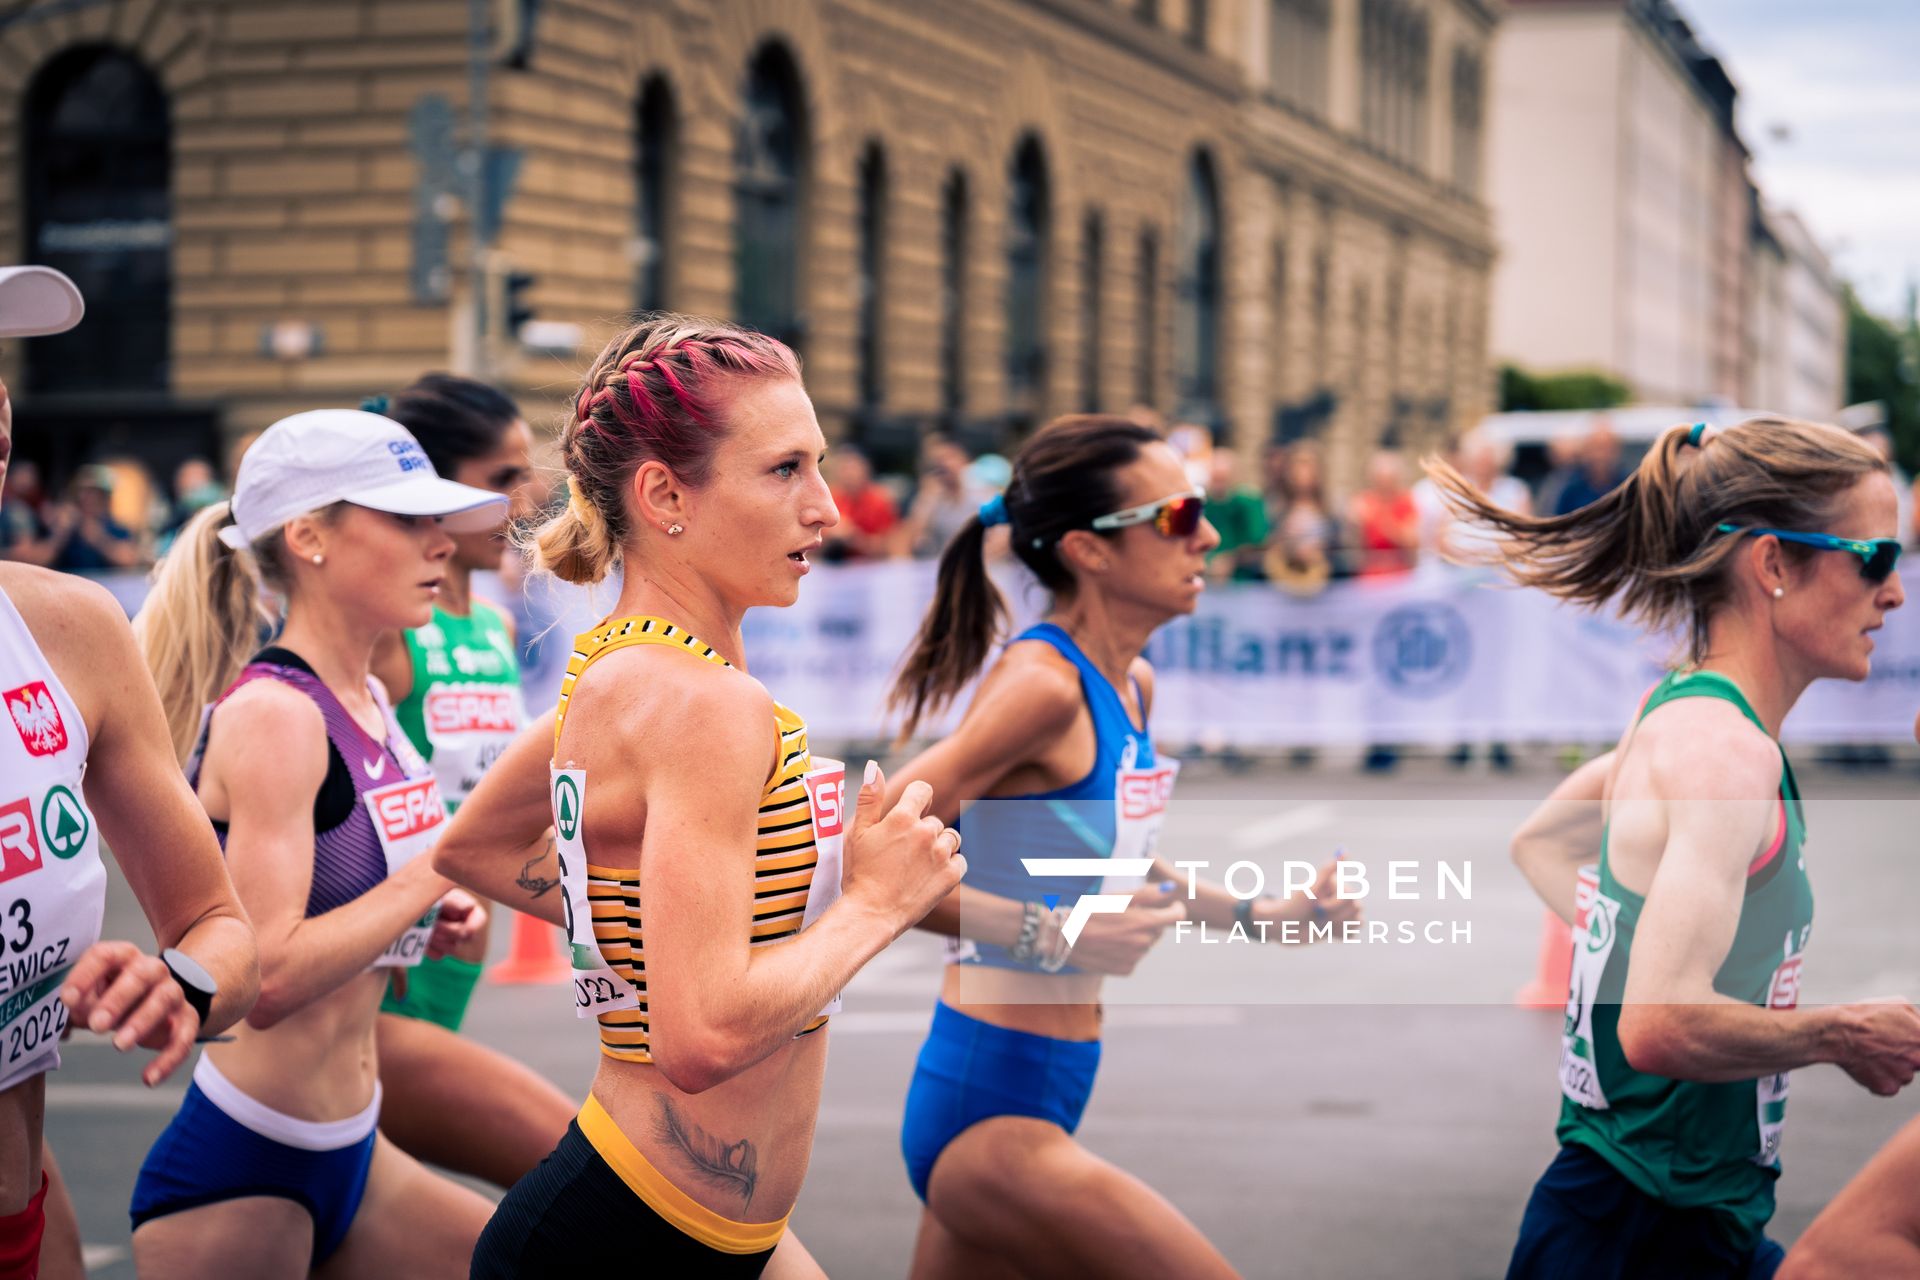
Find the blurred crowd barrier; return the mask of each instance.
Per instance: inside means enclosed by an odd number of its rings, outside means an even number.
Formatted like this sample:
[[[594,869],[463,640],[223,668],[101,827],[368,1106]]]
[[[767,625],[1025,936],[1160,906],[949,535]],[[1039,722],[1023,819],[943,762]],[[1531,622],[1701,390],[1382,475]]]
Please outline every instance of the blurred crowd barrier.
[[[1505,587],[1487,571],[1436,565],[1396,579],[1338,581],[1311,598],[1288,596],[1261,583],[1210,586],[1195,613],[1156,632],[1146,654],[1156,670],[1154,736],[1167,744],[1254,751],[1392,743],[1445,746],[1479,742],[1610,743],[1677,648],[1669,638],[1649,638],[1613,619],[1564,606],[1539,593]],[[921,560],[814,567],[792,608],[754,610],[744,626],[749,668],[778,698],[801,713],[820,742],[874,741],[898,726],[885,710],[890,683],[931,596],[935,565]],[[1909,743],[1920,702],[1920,610],[1902,609],[1874,634],[1873,675],[1865,682],[1820,681],[1803,697],[1783,729],[1789,743]],[[476,588],[518,612],[528,657],[527,704],[536,710],[551,705],[575,634],[588,628],[618,602],[617,583],[590,592],[537,578],[522,593],[506,592],[498,581],[477,581]],[[1008,563],[997,574],[1020,627],[1039,616],[1047,596],[1024,570]],[[131,613],[145,593],[144,578],[128,573],[103,578]],[[955,719],[951,712],[924,730],[934,737]]]

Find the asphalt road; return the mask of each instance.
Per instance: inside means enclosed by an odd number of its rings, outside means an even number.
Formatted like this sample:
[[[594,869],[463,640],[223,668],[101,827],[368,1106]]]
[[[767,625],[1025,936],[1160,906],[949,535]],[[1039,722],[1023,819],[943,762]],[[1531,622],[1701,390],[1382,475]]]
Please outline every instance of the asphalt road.
[[[1164,943],[1136,978],[1113,987],[1101,1076],[1080,1137],[1090,1149],[1145,1177],[1179,1206],[1249,1277],[1499,1277],[1530,1185],[1552,1155],[1559,1015],[1513,1008],[1509,997],[1534,967],[1542,914],[1503,854],[1511,827],[1560,775],[1539,760],[1508,776],[1420,762],[1389,778],[1271,764],[1238,774],[1190,765],[1179,784],[1162,847],[1172,857],[1256,861],[1277,879],[1285,859],[1322,860],[1337,845],[1383,880],[1387,858],[1410,860],[1417,899],[1368,904],[1377,918],[1468,924],[1467,941],[1289,949]],[[832,1026],[832,1056],[811,1172],[792,1224],[832,1276],[855,1279],[904,1276],[918,1214],[896,1144],[901,1104],[939,975],[935,940],[910,934],[861,975]],[[1802,996],[1810,1004],[1883,993],[1920,997],[1920,935],[1906,915],[1920,790],[1911,765],[1864,775],[1804,767],[1801,785],[1812,801],[1807,857],[1820,902]],[[154,1092],[140,1087],[132,1062],[82,1035],[49,1088],[48,1130],[73,1183],[94,1275],[130,1278],[125,1209],[139,1161],[174,1109],[188,1072]],[[1920,1106],[1920,1092],[1874,1100],[1832,1068],[1796,1074],[1773,1235],[1789,1243],[1862,1162]],[[473,1036],[521,1057],[578,1096],[593,1071],[595,1044],[558,988],[481,988],[468,1026]],[[116,880],[106,936],[148,937],[136,907]],[[1471,900],[1438,899],[1440,861],[1472,876]]]

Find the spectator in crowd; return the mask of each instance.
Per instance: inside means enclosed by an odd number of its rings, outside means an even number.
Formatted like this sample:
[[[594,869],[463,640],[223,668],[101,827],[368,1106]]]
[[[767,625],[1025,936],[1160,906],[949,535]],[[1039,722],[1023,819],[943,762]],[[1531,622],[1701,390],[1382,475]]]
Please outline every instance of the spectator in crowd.
[[[887,489],[876,481],[869,459],[854,446],[840,445],[832,450],[827,466],[831,494],[840,515],[840,523],[828,532],[823,555],[829,561],[884,560],[890,553],[894,532],[899,520],[897,504]]]
[[[1553,510],[1555,515],[1564,515],[1588,505],[1614,489],[1625,479],[1619,441],[1604,419],[1599,421],[1581,444],[1578,469],[1573,472],[1558,495]]]
[[[1360,559],[1357,574],[1364,578],[1392,577],[1412,571],[1419,548],[1419,511],[1409,485],[1405,460],[1397,449],[1382,448],[1375,451],[1367,466],[1367,487],[1352,499],[1348,516],[1357,536]]]
[[[1418,539],[1416,562],[1425,571],[1439,571],[1441,563],[1441,534],[1447,519],[1447,508],[1431,478],[1424,475],[1412,485],[1411,491],[1418,517],[1417,531]],[[1446,462],[1458,469],[1462,465],[1462,437],[1449,437],[1442,453]]]
[[[1532,495],[1526,484],[1508,472],[1512,451],[1477,429],[1462,436],[1450,461],[1476,488],[1501,506],[1522,515],[1532,514]],[[1459,564],[1473,564],[1498,543],[1498,535],[1488,528],[1456,519],[1444,505],[1433,548],[1442,560]],[[1508,743],[1496,740],[1487,745],[1488,758],[1494,769],[1510,770],[1513,762]],[[1459,743],[1448,756],[1455,766],[1466,766],[1473,757],[1472,743]],[[1431,478],[1421,482],[1431,487]]]
[[[1279,451],[1278,482],[1270,501],[1269,517],[1271,533],[1263,564],[1268,579],[1281,589],[1299,597],[1318,594],[1333,575],[1339,530],[1325,494],[1323,461],[1320,447],[1312,441],[1299,441]]]
[[[139,567],[145,562],[142,550],[131,531],[112,516],[111,503],[115,485],[114,471],[106,465],[92,464],[81,468],[74,481],[71,502],[58,507],[48,515],[52,551],[50,561],[53,569],[70,572],[98,572]]]
[[[1547,512],[1557,510],[1560,497],[1580,468],[1580,452],[1584,438],[1570,435],[1549,437],[1544,443],[1548,469],[1538,480],[1534,489],[1533,510]]]
[[[52,549],[48,539],[49,530],[44,515],[48,505],[37,465],[29,460],[15,459],[5,472],[0,501],[0,558],[45,566],[50,562]]]
[[[171,505],[166,532],[175,532],[200,510],[217,502],[226,500],[228,493],[210,462],[203,458],[195,457],[179,463],[174,472]]]
[[[1204,514],[1220,534],[1220,544],[1206,556],[1208,577],[1215,579],[1257,580],[1261,575],[1261,559],[1268,532],[1265,506],[1260,493],[1239,483],[1239,458],[1230,448],[1216,447],[1211,452]]]
[[[1532,515],[1532,495],[1525,483],[1508,472],[1512,451],[1477,429],[1463,436],[1452,461],[1456,467],[1479,490],[1499,506],[1522,515]],[[1471,563],[1479,551],[1492,544],[1495,536],[1486,528],[1460,522],[1447,514],[1440,523],[1436,539],[1437,551],[1450,561]],[[1430,478],[1422,484],[1432,485]]]
[[[905,553],[920,558],[938,557],[956,532],[960,530],[992,493],[976,487],[969,475],[969,459],[965,451],[949,437],[939,433],[929,433],[922,443],[920,478],[905,519],[901,524],[898,544]]]
[[[1379,580],[1410,574],[1417,560],[1420,540],[1420,513],[1408,481],[1405,459],[1397,449],[1380,448],[1370,458],[1367,469],[1367,487],[1352,499],[1349,516],[1358,544],[1359,563],[1357,573],[1360,578]],[[1367,747],[1364,764],[1369,771],[1390,770],[1397,762],[1397,748],[1377,743]]]

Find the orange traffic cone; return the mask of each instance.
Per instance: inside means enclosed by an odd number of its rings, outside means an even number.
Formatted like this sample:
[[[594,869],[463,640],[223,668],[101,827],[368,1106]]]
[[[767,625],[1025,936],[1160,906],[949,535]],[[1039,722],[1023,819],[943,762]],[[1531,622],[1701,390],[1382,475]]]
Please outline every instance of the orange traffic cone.
[[[486,976],[489,983],[507,985],[540,984],[557,984],[566,981],[571,971],[565,952],[557,944],[560,932],[556,926],[527,914],[515,912],[508,956],[488,970]]]
[[[1516,993],[1515,1004],[1527,1008],[1563,1008],[1568,1000],[1572,946],[1571,931],[1567,923],[1551,911],[1547,911],[1544,918],[1536,975]]]
[[[1575,924],[1571,927],[1550,910],[1545,913],[1535,977],[1517,992],[1515,999],[1517,1006],[1531,1008],[1564,1008],[1569,998],[1571,961],[1574,939],[1586,933],[1589,915],[1599,891],[1599,873],[1596,863],[1579,867],[1575,899]]]

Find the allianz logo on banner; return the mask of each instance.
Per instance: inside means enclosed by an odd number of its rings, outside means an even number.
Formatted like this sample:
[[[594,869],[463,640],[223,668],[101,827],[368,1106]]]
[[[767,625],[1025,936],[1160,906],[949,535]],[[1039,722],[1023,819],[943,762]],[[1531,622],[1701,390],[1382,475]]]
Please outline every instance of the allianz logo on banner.
[[[1153,732],[1161,741],[1266,749],[1396,742],[1444,745],[1478,740],[1602,743],[1619,737],[1623,715],[1658,678],[1678,646],[1598,614],[1559,604],[1540,592],[1509,588],[1488,571],[1434,566],[1405,579],[1337,582],[1304,600],[1254,584],[1225,584],[1206,591],[1195,614],[1162,627],[1146,649],[1157,674]],[[743,627],[753,673],[803,714],[820,741],[873,740],[889,733],[885,694],[932,595],[933,563],[904,561],[869,565],[817,567],[792,608],[753,610]],[[1825,680],[1810,688],[1784,726],[1790,742],[1909,742],[1920,699],[1920,608],[1890,613],[1876,640],[1873,677],[1859,685]],[[530,707],[553,701],[571,637],[601,616],[586,590],[539,580],[517,601],[483,576],[475,589],[519,611],[520,633],[534,644],[524,697]],[[1016,565],[997,572],[1019,628],[1038,618],[1047,594]],[[131,613],[145,593],[145,579],[129,573],[105,580]]]

